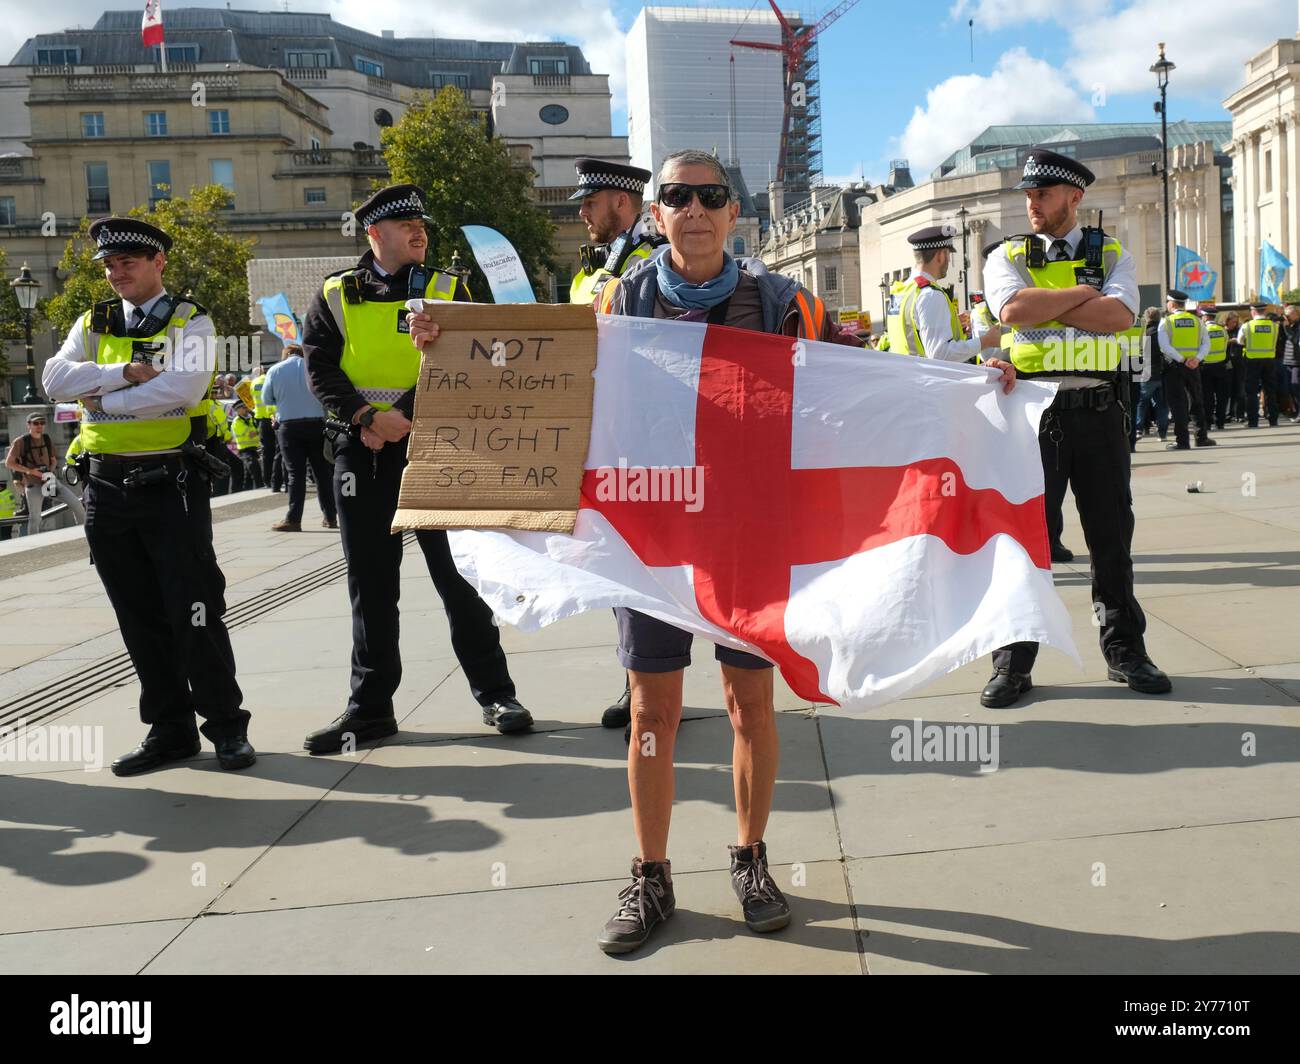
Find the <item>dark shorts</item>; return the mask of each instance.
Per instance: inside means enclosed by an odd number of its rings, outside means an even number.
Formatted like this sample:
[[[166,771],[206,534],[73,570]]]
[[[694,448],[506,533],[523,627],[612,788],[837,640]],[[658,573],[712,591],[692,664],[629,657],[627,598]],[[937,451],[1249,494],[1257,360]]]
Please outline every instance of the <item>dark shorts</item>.
[[[618,656],[624,668],[640,672],[665,673],[684,669],[691,664],[690,651],[694,635],[668,623],[628,608],[614,608],[620,638]],[[735,667],[749,669],[771,669],[773,664],[752,654],[715,644],[715,657],[721,663]]]

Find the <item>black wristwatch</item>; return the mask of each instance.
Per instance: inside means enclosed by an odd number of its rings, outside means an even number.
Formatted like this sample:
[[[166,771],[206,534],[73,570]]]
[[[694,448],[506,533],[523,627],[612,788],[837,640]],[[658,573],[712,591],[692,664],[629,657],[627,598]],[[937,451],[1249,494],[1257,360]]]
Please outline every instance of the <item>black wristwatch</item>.
[[[375,417],[378,412],[377,409],[372,406],[366,409],[358,418],[358,424],[364,428],[370,428]]]

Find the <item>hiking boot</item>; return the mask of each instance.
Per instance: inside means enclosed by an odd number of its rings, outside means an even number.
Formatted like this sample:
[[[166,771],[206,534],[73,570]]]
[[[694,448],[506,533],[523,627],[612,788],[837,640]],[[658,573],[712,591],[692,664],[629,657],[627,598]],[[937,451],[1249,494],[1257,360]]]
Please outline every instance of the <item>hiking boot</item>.
[[[603,713],[601,723],[603,727],[612,729],[628,725],[631,719],[630,706],[631,697],[630,688],[630,678],[625,678],[625,690],[617,701],[606,708]]]
[[[631,869],[632,883],[619,892],[620,908],[606,924],[597,938],[599,949],[610,954],[619,954],[633,951],[642,945],[656,926],[669,918],[676,909],[671,877],[671,861],[644,862],[638,857],[633,860]]]
[[[750,930],[761,933],[776,931],[788,925],[791,915],[789,906],[768,870],[765,842],[760,841],[749,846],[729,846],[731,861],[731,878],[733,889],[741,903],[745,921]]]

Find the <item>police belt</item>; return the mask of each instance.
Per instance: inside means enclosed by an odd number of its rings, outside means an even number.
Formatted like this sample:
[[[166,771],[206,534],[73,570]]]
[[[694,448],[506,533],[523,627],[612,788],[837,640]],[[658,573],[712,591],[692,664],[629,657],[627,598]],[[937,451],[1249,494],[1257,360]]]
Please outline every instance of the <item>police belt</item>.
[[[172,453],[152,455],[90,455],[90,475],[117,485],[155,470],[163,470],[172,475],[178,475],[187,468],[184,454]]]
[[[1113,389],[1108,384],[1102,386],[1063,390],[1059,390],[1049,409],[1056,411],[1080,409],[1106,410],[1117,401]]]

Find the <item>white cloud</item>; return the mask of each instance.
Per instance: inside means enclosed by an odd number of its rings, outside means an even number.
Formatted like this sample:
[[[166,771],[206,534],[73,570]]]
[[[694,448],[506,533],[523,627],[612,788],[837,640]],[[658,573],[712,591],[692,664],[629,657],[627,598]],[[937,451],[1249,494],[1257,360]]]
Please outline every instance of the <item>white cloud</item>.
[[[1167,55],[1178,67],[1171,75],[1170,90],[1174,95],[1181,89],[1224,97],[1242,85],[1244,63],[1274,40],[1295,34],[1297,21],[1296,7],[1273,0],[1179,0],[1175,8],[1166,0],[1138,0],[1087,24],[1071,22],[1072,55],[1068,65],[1069,73],[1090,92],[1098,85],[1109,95],[1138,92],[1155,94],[1156,80],[1149,68],[1157,56],[1157,42],[1166,41]]]
[[[952,76],[928,91],[924,106],[917,106],[898,144],[900,154],[909,160],[914,178],[919,182],[939,162],[991,125],[1095,121],[1094,109],[1084,100],[1057,70],[1044,61],[1031,56],[1021,47],[1003,53],[990,76],[971,74]]]

